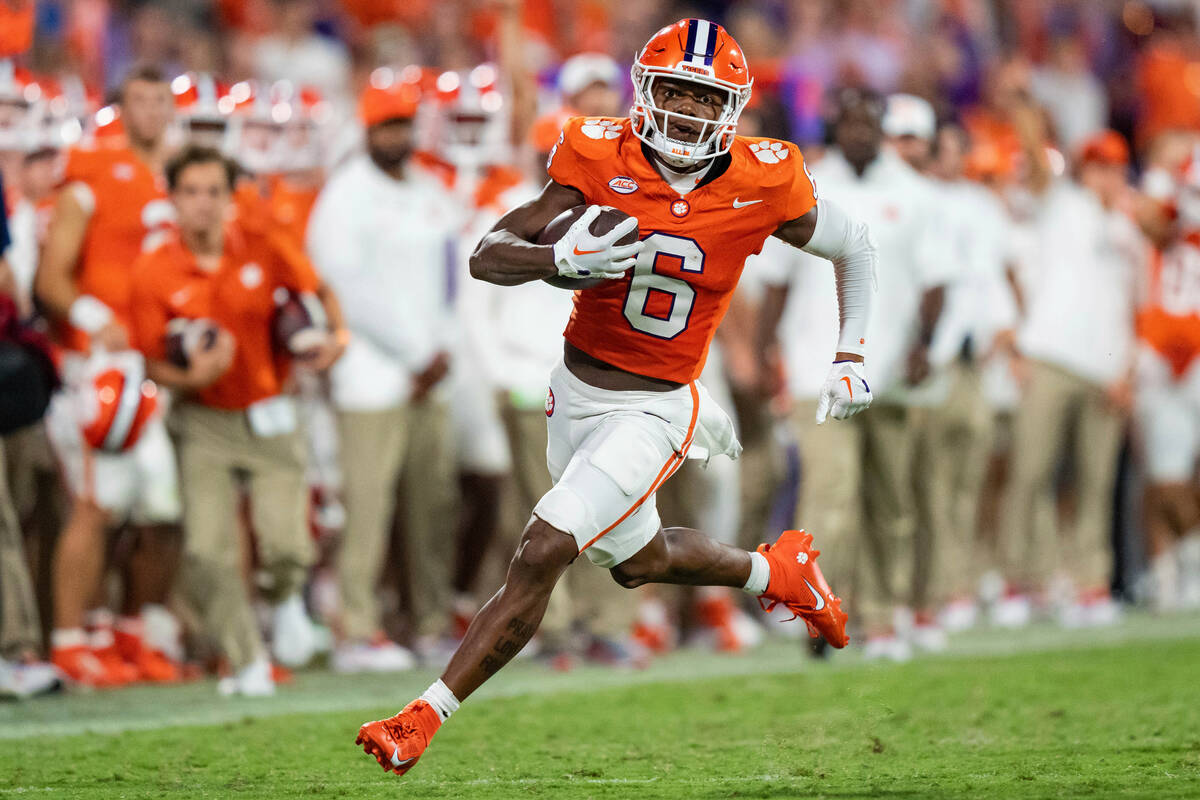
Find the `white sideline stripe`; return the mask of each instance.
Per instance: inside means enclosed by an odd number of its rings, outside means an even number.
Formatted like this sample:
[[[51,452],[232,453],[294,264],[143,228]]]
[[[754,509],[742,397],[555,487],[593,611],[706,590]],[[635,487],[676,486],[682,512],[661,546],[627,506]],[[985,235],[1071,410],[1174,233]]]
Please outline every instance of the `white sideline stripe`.
[[[565,776],[540,778],[480,778],[462,781],[443,778],[438,778],[438,787],[443,788],[482,786],[564,786],[576,784],[597,785],[652,785],[669,780],[671,787],[752,784],[800,780],[795,776],[769,775],[748,776],[717,776],[705,778],[656,777],[638,778],[598,778]],[[0,795],[13,794],[61,792],[63,787],[24,787],[0,788]],[[362,783],[356,780],[339,781],[322,778],[321,784],[327,788],[336,788],[340,786],[361,787]]]
[[[387,681],[389,697],[402,702],[409,692],[419,693],[439,670],[432,668],[370,678],[300,675],[300,685],[268,699],[217,699],[213,681],[173,688],[132,688],[111,694],[97,693],[100,699],[121,699],[120,707],[71,708],[71,698],[0,705],[0,741],[41,736],[110,735],[130,731],[219,725],[251,718],[267,718],[296,713],[330,713],[363,710],[370,714],[388,702],[378,700],[378,689]],[[661,659],[642,672],[586,667],[565,675],[551,675],[544,667],[521,665],[481,691],[478,699],[532,695],[589,694],[604,689],[756,675],[807,673],[889,667],[865,662],[852,651],[814,669],[801,654],[797,642],[775,639],[741,657],[685,650]],[[1053,651],[1071,651],[1158,641],[1200,638],[1200,615],[1193,614],[1159,618],[1144,614],[1128,614],[1119,625],[1109,628],[1066,630],[1045,623],[1016,631],[983,630],[952,637],[949,652],[917,657],[916,664],[987,657],[1001,657]],[[66,715],[60,718],[39,718],[44,710]],[[130,707],[136,713],[162,716],[123,716]]]

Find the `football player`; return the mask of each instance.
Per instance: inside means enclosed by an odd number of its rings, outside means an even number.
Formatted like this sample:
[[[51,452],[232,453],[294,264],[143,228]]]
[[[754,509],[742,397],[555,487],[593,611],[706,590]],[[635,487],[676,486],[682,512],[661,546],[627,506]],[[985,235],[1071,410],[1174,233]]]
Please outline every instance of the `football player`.
[[[144,67],[129,74],[122,86],[118,117],[111,109],[104,122],[120,121],[123,134],[93,148],[72,150],[35,279],[34,293],[56,325],[59,341],[67,351],[63,363],[64,383],[68,389],[84,383],[92,355],[129,350],[131,265],[148,240],[170,223],[173,214],[162,187],[161,170],[166,154],[166,133],[172,118],[172,94],[166,81],[158,71]],[[57,545],[54,567],[55,606],[51,658],[72,678],[85,683],[111,685],[137,678],[174,681],[179,671],[165,656],[142,646],[141,623],[134,615],[118,620],[116,635],[102,627],[90,641],[83,630],[84,615],[98,589],[104,564],[104,529],[127,518],[142,525],[134,574],[152,584],[141,599],[127,599],[132,613],[147,603],[161,604],[170,585],[177,539],[171,527],[180,514],[175,461],[161,416],[155,416],[132,449],[117,454],[92,450],[81,435],[78,408],[65,401],[53,403],[46,424],[73,498],[69,518]]]
[[[1177,230],[1173,239],[1151,259],[1137,326],[1140,341],[1134,407],[1143,442],[1148,481],[1146,499],[1151,607],[1163,612],[1200,604],[1200,594],[1194,590],[1198,575],[1181,574],[1183,565],[1177,542],[1200,522],[1200,500],[1195,481],[1195,469],[1200,447],[1200,231],[1200,149],[1183,164],[1174,201]]]
[[[564,361],[552,372],[546,406],[549,437],[547,460],[555,485],[536,505],[502,587],[479,613],[440,679],[396,716],[362,725],[357,740],[386,769],[403,775],[416,763],[443,722],[475,690],[520,651],[536,631],[557,578],[582,552],[629,589],[649,582],[732,586],[787,607],[838,648],[846,644],[844,611],[821,574],[810,534],[791,530],[753,553],[723,545],[692,529],[662,528],[653,493],[686,459],[739,454],[732,423],[696,380],[745,261],[771,234],[834,260],[838,278],[842,336],[819,405],[818,417],[847,418],[869,406],[871,395],[862,363],[875,257],[866,229],[829,204],[818,201],[798,148],[785,142],[735,137],[736,122],[751,94],[751,77],[739,45],[719,26],[705,20],[687,19],[659,30],[641,51],[631,71],[636,98],[629,118],[572,118],[549,159],[550,181],[538,197],[506,214],[475,251],[471,265],[474,277],[507,286],[546,278],[598,278],[600,285],[576,293],[574,312],[565,332]],[[554,244],[534,244],[541,231],[560,214],[583,205],[589,207]],[[604,203],[633,215],[603,233],[591,232]],[[616,244],[637,228],[641,239],[629,245]]]

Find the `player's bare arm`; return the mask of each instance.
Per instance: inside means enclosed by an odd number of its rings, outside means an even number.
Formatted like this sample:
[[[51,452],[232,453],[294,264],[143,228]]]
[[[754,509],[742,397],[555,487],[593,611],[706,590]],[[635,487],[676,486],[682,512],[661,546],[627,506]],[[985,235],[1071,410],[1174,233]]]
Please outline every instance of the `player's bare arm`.
[[[562,212],[585,204],[584,196],[578,190],[550,181],[537,198],[509,212],[481,242],[470,260],[471,273],[476,278],[501,285],[514,285],[540,279],[565,278],[569,279],[590,278],[618,279],[633,266],[642,247],[642,243],[619,244],[620,240],[637,229],[637,218],[629,217],[607,232],[594,234],[590,228],[601,212],[601,206],[592,205],[572,224],[564,235],[552,244],[535,244],[537,235]]]
[[[111,310],[98,300],[79,293],[75,283],[75,274],[91,215],[85,199],[89,190],[81,184],[71,184],[59,194],[34,283],[35,295],[51,316],[70,321],[76,327],[88,333],[109,350],[122,349],[128,345],[128,334],[121,325],[113,320]]]
[[[537,235],[552,220],[566,210],[584,203],[583,195],[577,190],[550,180],[539,196],[509,211],[479,243],[470,260],[470,270],[474,278],[500,285],[515,285],[558,275],[558,269],[554,262],[553,246],[535,244]]]

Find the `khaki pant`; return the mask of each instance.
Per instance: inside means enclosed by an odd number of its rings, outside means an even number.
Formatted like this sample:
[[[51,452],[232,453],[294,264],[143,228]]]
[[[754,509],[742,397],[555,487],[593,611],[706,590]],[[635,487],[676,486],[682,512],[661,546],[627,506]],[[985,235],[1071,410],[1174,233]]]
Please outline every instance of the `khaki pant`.
[[[17,658],[24,654],[40,652],[40,624],[36,601],[25,557],[23,539],[16,511],[10,494],[4,455],[3,443],[0,443],[0,657]]]
[[[972,365],[960,364],[953,367],[953,382],[947,402],[940,408],[916,411],[913,416],[914,444],[913,486],[916,514],[916,551],[913,582],[913,608],[932,610],[952,599],[973,596],[979,579],[987,564],[984,549],[976,546],[979,497],[992,448],[994,419],[983,394],[979,371]]]
[[[910,472],[913,439],[908,408],[879,402],[865,412],[847,421],[830,420],[821,426],[815,423],[816,401],[798,404],[791,420],[800,445],[802,463],[797,525],[813,534],[823,572],[834,591],[844,598],[854,626],[869,632],[891,627],[893,607],[911,602],[915,544]]]
[[[277,602],[302,589],[313,556],[307,521],[308,493],[305,478],[305,447],[300,433],[263,438],[253,435],[244,412],[213,409],[190,403],[180,403],[171,410],[170,428],[176,440],[184,513],[184,552],[181,586],[189,602],[199,613],[207,632],[214,637],[235,670],[258,658],[264,650],[244,584],[238,508],[242,486],[249,496],[251,519],[267,598]]]
[[[342,603],[342,636],[352,640],[368,639],[382,628],[378,586],[399,497],[403,516],[405,579],[410,587],[412,621],[418,634],[439,634],[445,629],[450,601],[450,570],[453,559],[454,458],[448,410],[443,404],[432,400],[420,404],[406,405],[379,411],[340,411],[338,421],[346,514],[345,532],[338,564]]]
[[[1011,473],[999,548],[1007,577],[1028,590],[1040,590],[1057,571],[1069,575],[1080,589],[1106,587],[1112,571],[1111,522],[1114,483],[1123,427],[1121,415],[1109,404],[1103,387],[1048,364],[1033,361],[1027,386],[1014,421]],[[1074,471],[1078,503],[1073,529],[1061,534],[1045,521],[1057,516],[1045,510],[1053,505],[1055,472],[1072,429],[1074,433]]]
[[[592,634],[609,638],[617,638],[629,633],[636,613],[636,596],[615,584],[607,570],[598,569],[584,558],[578,558],[569,568],[554,590],[541,629],[548,638],[562,640],[576,622]],[[545,411],[541,408],[525,408],[514,406],[505,396],[500,403],[501,413],[511,449],[516,497],[517,530],[523,530],[531,510],[552,485],[546,462],[547,434]]]

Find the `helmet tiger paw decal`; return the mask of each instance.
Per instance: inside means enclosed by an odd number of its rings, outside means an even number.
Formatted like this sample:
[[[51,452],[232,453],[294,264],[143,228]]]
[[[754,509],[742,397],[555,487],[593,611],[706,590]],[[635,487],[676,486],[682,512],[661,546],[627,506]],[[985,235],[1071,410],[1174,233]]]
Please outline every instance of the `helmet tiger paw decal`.
[[[615,139],[619,137],[624,127],[622,123],[599,119],[586,119],[580,129],[580,131],[590,138],[597,139]]]
[[[764,163],[771,164],[775,164],[789,157],[789,151],[784,143],[776,141],[770,142],[763,141],[750,144],[750,149],[757,159]]]

